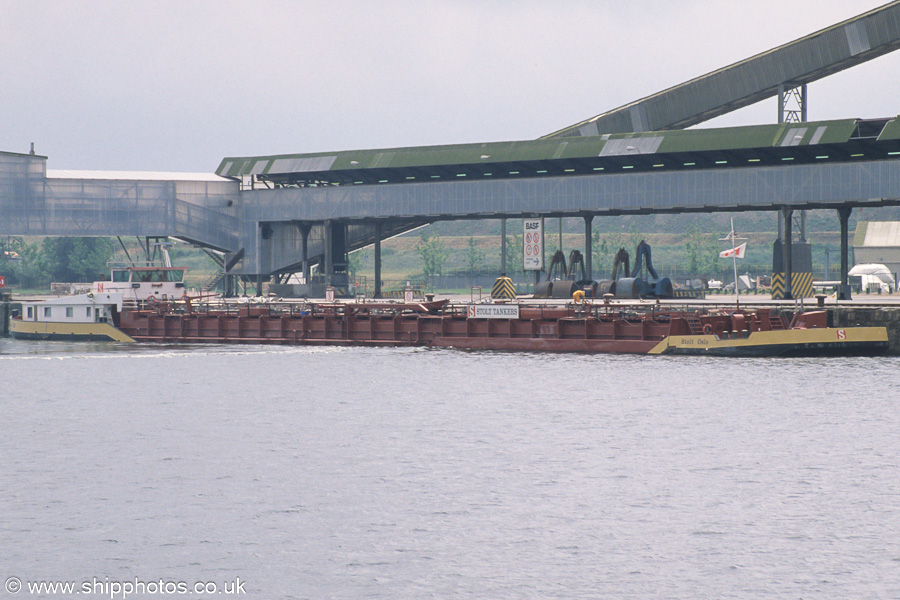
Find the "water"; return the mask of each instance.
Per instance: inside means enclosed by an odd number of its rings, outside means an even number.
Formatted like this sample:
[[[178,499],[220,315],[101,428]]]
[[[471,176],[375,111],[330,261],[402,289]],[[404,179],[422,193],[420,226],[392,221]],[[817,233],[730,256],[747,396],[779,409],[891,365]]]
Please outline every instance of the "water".
[[[483,353],[448,350],[27,343],[0,339],[0,424],[0,580],[84,582],[212,582],[221,589],[239,577],[247,598],[783,598],[900,598],[900,462],[899,359],[738,359]],[[109,588],[95,587],[85,598],[110,597]],[[0,598],[29,597],[26,590]]]

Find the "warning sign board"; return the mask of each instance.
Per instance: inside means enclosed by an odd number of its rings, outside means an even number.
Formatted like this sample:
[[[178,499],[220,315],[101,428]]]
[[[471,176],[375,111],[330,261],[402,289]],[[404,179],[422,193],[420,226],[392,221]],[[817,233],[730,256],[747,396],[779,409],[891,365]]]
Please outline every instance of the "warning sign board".
[[[523,219],[523,248],[524,270],[530,270],[539,271],[543,269],[544,265],[543,257],[544,253],[543,224],[543,218]]]

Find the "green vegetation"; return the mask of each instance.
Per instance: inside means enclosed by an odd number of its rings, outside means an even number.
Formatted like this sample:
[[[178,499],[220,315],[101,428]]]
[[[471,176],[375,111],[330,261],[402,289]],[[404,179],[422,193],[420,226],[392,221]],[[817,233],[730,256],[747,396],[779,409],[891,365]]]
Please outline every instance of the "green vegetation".
[[[362,271],[362,250],[357,250],[348,254],[348,262],[347,269],[351,277],[357,276]]]
[[[131,258],[138,261],[145,261],[144,253],[137,242],[126,242],[128,256],[114,238],[76,237],[57,237],[35,238],[8,237],[0,239],[0,274],[5,277],[7,286],[22,292],[45,293],[49,290],[51,282],[64,283],[88,283],[109,278],[108,262],[126,262]],[[198,288],[217,271],[217,265],[203,251],[189,246],[176,244],[170,248],[169,253],[173,264],[188,267],[186,282],[188,286]]]
[[[47,238],[27,244],[23,238],[10,238],[8,244],[8,252],[14,252],[19,256],[14,260],[8,260],[8,268],[4,265],[8,284],[22,286],[28,288],[48,288],[51,281],[64,282],[82,282],[105,278],[108,270],[106,264],[114,251],[114,242],[107,238]]]
[[[698,227],[692,224],[688,229],[685,244],[685,251],[687,258],[687,272],[699,274],[718,272],[720,268],[719,259],[720,246],[715,237],[708,234],[701,233]]]
[[[518,235],[507,235],[506,254],[506,270],[508,276],[519,275],[524,275],[523,247],[524,248],[523,234]],[[518,230],[522,229],[521,221],[518,221]],[[496,254],[499,256],[499,252]]]
[[[474,238],[470,236],[467,242],[466,257],[467,267],[469,272],[479,272],[484,266],[484,252],[480,250],[475,242]]]
[[[444,266],[448,257],[448,252],[446,247],[440,237],[430,232],[430,228],[426,228],[421,231],[420,238],[420,242],[416,244],[415,249],[421,258],[423,265],[422,273],[426,277],[443,274],[444,270]]]

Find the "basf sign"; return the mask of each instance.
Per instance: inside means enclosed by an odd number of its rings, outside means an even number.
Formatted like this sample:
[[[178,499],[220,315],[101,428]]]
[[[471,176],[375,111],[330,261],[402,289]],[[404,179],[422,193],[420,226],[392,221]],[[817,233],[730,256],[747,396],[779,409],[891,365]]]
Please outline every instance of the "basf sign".
[[[530,270],[539,271],[543,269],[544,242],[543,239],[543,218],[537,218],[535,219],[523,219],[524,234],[523,239],[524,270]]]

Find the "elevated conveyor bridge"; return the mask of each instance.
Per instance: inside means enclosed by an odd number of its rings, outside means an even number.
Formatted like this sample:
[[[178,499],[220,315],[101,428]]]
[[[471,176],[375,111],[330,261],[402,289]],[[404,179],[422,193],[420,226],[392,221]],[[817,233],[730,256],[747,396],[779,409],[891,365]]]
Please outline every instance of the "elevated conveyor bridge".
[[[883,6],[770,50],[549,134],[548,138],[591,136],[613,133],[683,129],[797,88],[891,52],[900,47],[900,1],[892,1]]]

